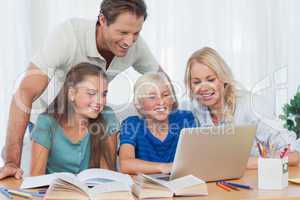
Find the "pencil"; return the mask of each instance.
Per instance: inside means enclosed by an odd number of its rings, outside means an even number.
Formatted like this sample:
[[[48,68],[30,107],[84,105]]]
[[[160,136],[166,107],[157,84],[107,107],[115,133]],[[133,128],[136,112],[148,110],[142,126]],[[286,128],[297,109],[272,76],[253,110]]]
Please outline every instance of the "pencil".
[[[1,191],[0,192],[0,199],[3,200],[9,200],[10,198]]]
[[[244,189],[248,189],[251,190],[252,188],[248,185],[241,184],[239,183],[229,182],[225,182],[226,184],[236,187]]]
[[[25,198],[32,198],[32,195],[29,194],[21,191],[16,190],[8,189],[8,192],[13,195],[19,196]]]
[[[220,182],[224,185],[225,185],[231,189],[236,191],[240,191],[240,189],[232,185],[228,184],[226,183],[228,182],[222,181]]]
[[[259,151],[260,156],[263,157],[263,154],[261,146],[259,142],[257,142],[257,146]]]
[[[11,197],[12,199],[11,195],[6,188],[2,187],[0,189],[0,193],[4,195],[5,196],[10,199]]]
[[[225,185],[221,184],[220,182],[216,182],[216,185],[222,189],[229,192],[231,191],[231,189]]]

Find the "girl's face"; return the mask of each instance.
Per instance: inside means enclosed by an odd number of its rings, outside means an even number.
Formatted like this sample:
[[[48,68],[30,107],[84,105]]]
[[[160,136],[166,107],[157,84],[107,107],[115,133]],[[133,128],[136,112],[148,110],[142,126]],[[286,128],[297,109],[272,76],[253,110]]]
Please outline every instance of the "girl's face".
[[[175,103],[173,98],[172,93],[168,85],[163,83],[159,83],[157,84],[153,84],[152,86],[148,87],[147,86],[147,91],[145,95],[139,99],[140,108],[142,113],[144,114],[146,118],[161,122],[166,121],[168,118],[169,113],[171,112],[174,104]]]
[[[69,92],[69,99],[73,102],[75,113],[83,118],[96,118],[103,109],[103,108],[106,103],[107,90],[108,84],[106,80],[101,76],[86,76],[82,82],[78,83],[75,87],[70,89]]]
[[[224,97],[224,82],[219,79],[214,71],[210,68],[203,64],[197,62],[193,62],[191,65],[190,72],[191,82],[191,91],[192,95],[196,98],[199,103],[206,106],[210,108],[220,105],[221,101]]]

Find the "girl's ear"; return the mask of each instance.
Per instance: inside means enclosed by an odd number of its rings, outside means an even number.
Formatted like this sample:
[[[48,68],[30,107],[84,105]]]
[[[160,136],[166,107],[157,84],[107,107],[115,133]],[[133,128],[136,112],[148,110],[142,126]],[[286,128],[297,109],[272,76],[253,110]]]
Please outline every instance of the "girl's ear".
[[[75,88],[71,87],[70,87],[68,90],[68,98],[72,103],[75,99],[75,91],[76,93]]]

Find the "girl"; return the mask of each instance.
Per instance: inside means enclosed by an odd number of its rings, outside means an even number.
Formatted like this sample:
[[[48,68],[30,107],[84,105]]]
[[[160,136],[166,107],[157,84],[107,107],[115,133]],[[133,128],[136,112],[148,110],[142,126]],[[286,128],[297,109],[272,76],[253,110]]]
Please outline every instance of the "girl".
[[[168,80],[161,72],[157,74],[146,74],[139,78],[135,84],[134,91],[134,102],[137,110],[141,116],[131,116],[122,122],[120,136],[120,168],[123,173],[137,174],[140,173],[170,173],[175,154],[177,143],[179,138],[179,134],[182,128],[195,126],[195,120],[192,113],[188,111],[177,110],[177,103],[171,84]]]
[[[299,154],[299,141],[296,141],[296,135],[285,131],[277,132],[273,129],[268,127],[256,118],[250,106],[250,95],[245,92],[237,91],[236,88],[231,71],[219,54],[214,49],[206,47],[193,53],[187,63],[185,77],[185,81],[190,100],[188,107],[194,114],[197,119],[200,126],[209,126],[220,125],[226,123],[244,124],[247,123],[257,123],[258,125],[255,142],[251,151],[251,156],[248,161],[248,168],[257,168],[257,161],[258,151],[256,146],[257,142],[265,144],[271,142],[278,150],[290,143],[291,151],[289,154],[289,164],[294,165],[298,164],[300,159]],[[262,104],[260,109],[267,105]],[[187,108],[187,104],[183,107]]]
[[[99,167],[111,169],[115,169],[115,136],[108,136],[113,132],[112,128],[116,120],[114,115],[111,110],[106,111],[105,115],[101,114],[106,103],[107,85],[107,79],[105,74],[102,69],[97,66],[87,63],[81,63],[72,68],[68,73],[62,88],[57,96],[44,113],[40,114],[32,133],[32,141],[31,176],[46,174],[57,172],[70,172],[76,174],[85,169]]]

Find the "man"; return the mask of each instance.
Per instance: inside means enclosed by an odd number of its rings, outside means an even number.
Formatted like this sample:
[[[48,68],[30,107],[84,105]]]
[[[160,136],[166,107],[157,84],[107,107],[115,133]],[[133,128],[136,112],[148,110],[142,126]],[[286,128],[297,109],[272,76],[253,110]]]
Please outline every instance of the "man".
[[[18,179],[22,177],[22,171],[20,168],[20,160],[22,152],[23,138],[29,120],[33,102],[38,99],[47,87],[49,82],[58,72],[66,74],[71,67],[81,62],[89,62],[104,68],[110,81],[118,74],[131,66],[136,70],[141,73],[151,72],[160,70],[159,66],[141,37],[139,35],[147,15],[146,6],[143,0],[103,0],[97,22],[93,22],[82,19],[71,19],[57,28],[47,39],[45,44],[38,54],[33,57],[24,77],[12,100],[10,109],[5,150],[5,165],[1,168],[0,175],[0,179],[9,176],[13,176]],[[64,75],[59,77],[64,80]]]

